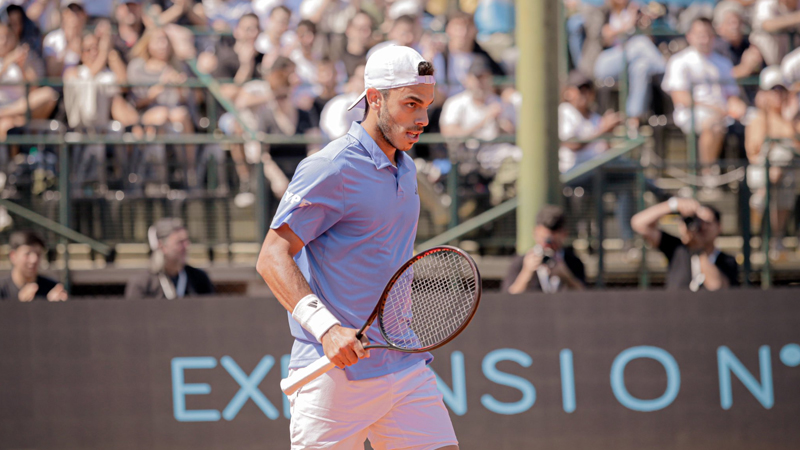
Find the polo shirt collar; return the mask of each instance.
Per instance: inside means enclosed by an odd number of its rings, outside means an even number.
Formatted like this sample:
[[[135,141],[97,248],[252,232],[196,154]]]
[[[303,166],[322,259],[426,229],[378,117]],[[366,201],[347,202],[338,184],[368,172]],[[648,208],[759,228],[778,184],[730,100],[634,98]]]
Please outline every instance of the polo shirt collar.
[[[361,124],[361,122],[353,122],[348,133],[350,135],[360,142],[370,156],[377,169],[380,170],[393,165],[384,152],[380,148],[371,136],[366,131]]]

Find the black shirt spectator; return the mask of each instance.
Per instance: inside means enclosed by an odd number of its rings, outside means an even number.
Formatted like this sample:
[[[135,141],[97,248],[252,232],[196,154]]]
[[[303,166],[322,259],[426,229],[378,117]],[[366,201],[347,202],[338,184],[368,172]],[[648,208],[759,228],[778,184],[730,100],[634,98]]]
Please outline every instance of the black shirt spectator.
[[[563,249],[563,260],[569,270],[581,283],[586,284],[585,268],[583,263],[575,253],[574,249],[570,246]],[[517,255],[511,264],[501,286],[501,292],[507,292],[512,283],[516,280],[523,268],[525,255]],[[541,292],[542,288],[540,280],[538,276],[534,276],[530,280],[524,292]]]
[[[675,290],[690,288],[694,279],[692,267],[692,256],[688,248],[683,244],[679,238],[662,232],[661,239],[658,248],[667,258],[669,262],[665,284],[667,290]],[[731,286],[738,286],[738,266],[734,257],[718,250],[717,250],[708,257],[714,260],[713,263],[728,280]],[[698,289],[702,287],[702,283],[696,283]]]
[[[16,285],[10,275],[0,280],[0,300],[18,300],[21,288]],[[58,282],[44,276],[38,275],[35,282],[39,287],[34,295],[34,300],[47,300],[47,296],[50,291],[58,285]]]
[[[163,299],[167,298],[160,274],[148,272],[130,279],[125,288],[125,299],[139,299],[150,298]],[[181,287],[180,275],[173,277],[168,277],[170,282],[176,289],[176,295],[179,297],[195,295],[202,295],[213,294],[215,291],[212,283],[206,273],[201,270],[185,264],[184,269],[186,277],[186,283],[183,292],[178,291]]]

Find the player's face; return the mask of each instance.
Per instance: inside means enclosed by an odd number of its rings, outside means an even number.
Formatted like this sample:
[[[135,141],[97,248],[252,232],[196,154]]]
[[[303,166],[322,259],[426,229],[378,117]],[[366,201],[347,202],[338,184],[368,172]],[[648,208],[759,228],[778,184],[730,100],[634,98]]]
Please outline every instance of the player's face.
[[[9,253],[9,258],[14,269],[20,272],[24,278],[34,278],[37,276],[39,266],[44,250],[40,245],[23,245]]]
[[[407,151],[418,141],[424,127],[428,125],[428,109],[434,99],[434,85],[414,85],[390,90],[384,98],[381,106],[378,110],[378,127],[384,138],[391,146],[398,150]]]

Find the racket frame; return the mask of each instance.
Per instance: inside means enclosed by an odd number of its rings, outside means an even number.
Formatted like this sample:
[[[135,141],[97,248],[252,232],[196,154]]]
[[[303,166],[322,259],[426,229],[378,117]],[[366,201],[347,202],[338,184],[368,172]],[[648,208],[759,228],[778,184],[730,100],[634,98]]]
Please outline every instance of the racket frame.
[[[414,256],[402,265],[388,282],[375,308],[355,337],[360,340],[368,327],[377,319],[379,320],[378,328],[387,345],[366,345],[364,349],[389,349],[406,353],[421,353],[436,349],[450,342],[456,337],[467,327],[474,317],[480,302],[482,294],[482,279],[476,264],[469,254],[461,249],[453,246],[442,245],[425,250]],[[476,289],[476,298],[466,320],[446,338],[438,343],[417,349],[409,349],[387,344],[392,341],[387,337],[379,317],[391,290],[407,268],[426,256],[443,251],[456,252],[467,261],[475,277]]]

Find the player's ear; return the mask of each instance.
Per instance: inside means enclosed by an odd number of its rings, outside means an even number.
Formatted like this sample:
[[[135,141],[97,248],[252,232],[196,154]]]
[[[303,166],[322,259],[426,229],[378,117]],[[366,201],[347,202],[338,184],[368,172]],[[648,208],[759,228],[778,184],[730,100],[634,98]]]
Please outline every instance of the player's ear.
[[[371,88],[367,90],[366,99],[370,108],[376,109],[376,110],[380,108],[382,100],[382,95],[377,89]]]

